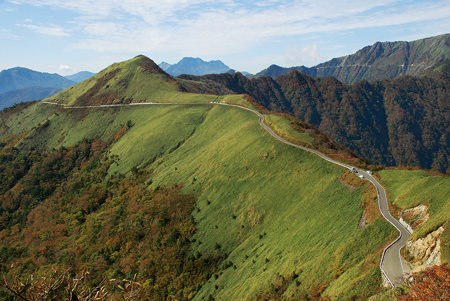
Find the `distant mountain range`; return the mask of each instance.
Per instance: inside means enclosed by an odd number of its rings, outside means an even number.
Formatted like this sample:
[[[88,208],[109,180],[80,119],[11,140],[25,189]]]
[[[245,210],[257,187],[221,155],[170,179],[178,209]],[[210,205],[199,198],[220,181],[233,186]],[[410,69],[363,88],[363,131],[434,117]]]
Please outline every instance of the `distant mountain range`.
[[[76,74],[64,77],[60,75],[40,72],[21,67],[14,68],[8,69],[0,72],[0,109],[11,106],[16,103],[43,99],[53,95],[68,87],[70,87],[94,75],[94,73],[83,71]]]
[[[52,74],[34,71],[29,69],[20,67],[17,67],[6,70],[0,71],[0,93],[4,93],[10,91],[26,88],[33,87],[49,87],[53,88],[58,87],[67,88],[77,83],[70,80],[60,75],[56,74]]]
[[[365,47],[353,54],[334,59],[309,68],[304,66],[284,68],[276,65],[272,65],[249,78],[256,78],[264,76],[270,76],[273,78],[283,75],[295,70],[313,77],[325,77],[332,76],[345,83],[349,84],[364,80],[372,81],[387,78],[394,78],[401,75],[408,75],[417,76],[422,74],[425,70],[449,57],[450,59],[450,34],[449,34],[408,42],[378,42],[370,46]]]
[[[172,65],[168,63],[164,62],[160,63],[158,66],[162,69],[169,74],[173,76],[177,76],[183,74],[199,75],[212,74],[225,73],[230,71],[230,67],[229,67],[219,60],[217,60],[206,62],[199,58],[185,57],[177,63]]]
[[[26,88],[10,91],[0,94],[0,111],[17,103],[29,101],[38,100],[44,99],[53,95],[63,90],[64,88],[40,87],[28,87]]]
[[[75,74],[67,76],[65,76],[65,78],[74,82],[79,83],[95,75],[95,73],[90,72],[86,71],[82,71]]]

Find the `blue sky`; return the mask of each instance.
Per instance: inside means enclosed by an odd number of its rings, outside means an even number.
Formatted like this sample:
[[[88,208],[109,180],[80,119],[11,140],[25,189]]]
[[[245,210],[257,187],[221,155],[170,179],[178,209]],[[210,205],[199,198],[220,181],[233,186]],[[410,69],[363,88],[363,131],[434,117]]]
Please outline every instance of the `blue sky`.
[[[162,60],[172,64],[185,57],[199,57],[205,60],[220,60],[233,69],[255,73],[273,64],[286,67],[303,65],[312,66],[330,59],[352,53],[363,47],[379,41],[409,41],[442,34],[450,33],[450,0],[408,1],[382,0],[375,1],[357,0],[274,1],[194,0],[74,0],[0,0],[0,70],[20,66],[39,71],[67,75],[82,71],[97,72],[113,63],[129,59],[139,54],[144,54],[159,64]]]

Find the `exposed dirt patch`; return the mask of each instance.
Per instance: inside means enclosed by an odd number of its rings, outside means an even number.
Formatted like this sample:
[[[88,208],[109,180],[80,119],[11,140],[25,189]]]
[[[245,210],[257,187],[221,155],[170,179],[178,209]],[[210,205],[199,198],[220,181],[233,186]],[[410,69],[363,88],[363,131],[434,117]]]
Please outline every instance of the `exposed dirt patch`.
[[[366,212],[363,212],[363,213],[360,220],[358,225],[358,229],[362,229],[367,227],[369,225],[370,221],[367,217],[367,216]]]

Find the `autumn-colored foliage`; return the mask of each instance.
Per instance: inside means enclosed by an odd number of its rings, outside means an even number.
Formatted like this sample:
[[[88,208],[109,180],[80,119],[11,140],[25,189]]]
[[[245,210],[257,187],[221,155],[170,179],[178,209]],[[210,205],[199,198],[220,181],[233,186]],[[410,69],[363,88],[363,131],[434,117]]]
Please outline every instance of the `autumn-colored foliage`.
[[[171,296],[181,299],[193,296],[217,269],[225,255],[207,256],[200,254],[191,254],[190,243],[196,227],[191,215],[195,202],[193,196],[180,194],[180,187],[175,186],[169,189],[148,190],[145,182],[151,180],[151,172],[134,168],[133,174],[128,177],[118,174],[108,177],[107,172],[114,159],[107,156],[106,150],[111,142],[84,140],[76,145],[47,152],[34,150],[23,153],[17,149],[0,149],[0,177],[6,179],[0,193],[1,210],[0,215],[0,278],[18,279],[24,283],[32,276],[47,278],[54,273],[52,269],[61,270],[71,269],[72,276],[82,271],[87,271],[89,275],[85,282],[86,288],[94,288],[105,279],[121,279],[132,280],[135,274],[143,295],[150,299],[166,299]],[[2,290],[6,295],[1,300],[8,300],[8,291]]]
[[[0,282],[0,286],[22,300],[28,300],[32,301],[37,300],[41,301],[52,300],[87,301],[123,300],[127,301],[136,300],[143,297],[140,288],[140,284],[134,280],[118,279],[103,279],[98,285],[91,287],[86,284],[90,276],[90,272],[84,271],[72,276],[70,272],[70,268],[59,272],[55,270],[49,275],[35,278],[32,274],[28,279],[22,281],[17,277],[11,280],[4,279]]]
[[[425,271],[412,275],[407,282],[409,289],[406,294],[398,297],[398,300],[405,301],[415,300],[419,301],[440,300],[450,300],[450,267],[448,263],[446,263],[439,266],[434,266],[425,270]]]

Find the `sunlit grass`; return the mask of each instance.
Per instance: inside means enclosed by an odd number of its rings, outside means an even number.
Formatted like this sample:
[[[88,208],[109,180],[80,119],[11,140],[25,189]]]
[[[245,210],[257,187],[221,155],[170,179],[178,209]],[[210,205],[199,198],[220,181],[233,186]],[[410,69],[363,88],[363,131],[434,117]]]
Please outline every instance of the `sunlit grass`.
[[[449,220],[450,214],[450,177],[446,176],[433,175],[426,171],[418,170],[395,170],[391,169],[381,171],[380,174],[383,180],[382,183],[388,189],[390,196],[390,200],[397,206],[404,209],[414,207],[420,204],[424,204],[429,207],[430,219],[417,229],[414,232],[410,238],[414,240],[423,236],[435,230],[438,226],[442,225]],[[444,241],[443,244],[448,245],[449,241]]]
[[[70,145],[84,138],[108,139],[127,127],[128,121],[132,124],[110,149],[108,155],[116,161],[108,172],[128,175],[133,167],[146,167],[154,172],[148,183],[152,188],[182,184],[184,193],[192,193],[197,199],[197,208],[193,213],[198,229],[192,249],[193,254],[227,253],[232,264],[202,288],[196,298],[219,295],[224,300],[247,299],[268,286],[280,274],[300,273],[301,289],[306,290],[319,283],[328,283],[325,293],[345,299],[354,294],[367,295],[366,287],[379,289],[380,274],[378,264],[381,250],[395,231],[380,218],[364,229],[357,228],[362,212],[362,189],[352,191],[337,181],[344,169],[324,161],[309,153],[279,142],[262,129],[255,113],[237,108],[211,104],[199,105],[157,105],[83,109],[79,110],[60,109],[55,114],[55,106],[36,103],[34,108],[41,119],[49,118],[49,125],[25,141],[29,145],[44,145],[50,148]],[[287,123],[278,117],[270,116],[270,122],[280,131],[291,132]],[[217,99],[252,107],[240,96],[231,96]],[[369,283],[359,288],[359,282]],[[189,99],[202,97],[190,95]],[[291,286],[288,291],[293,292],[295,287]]]

